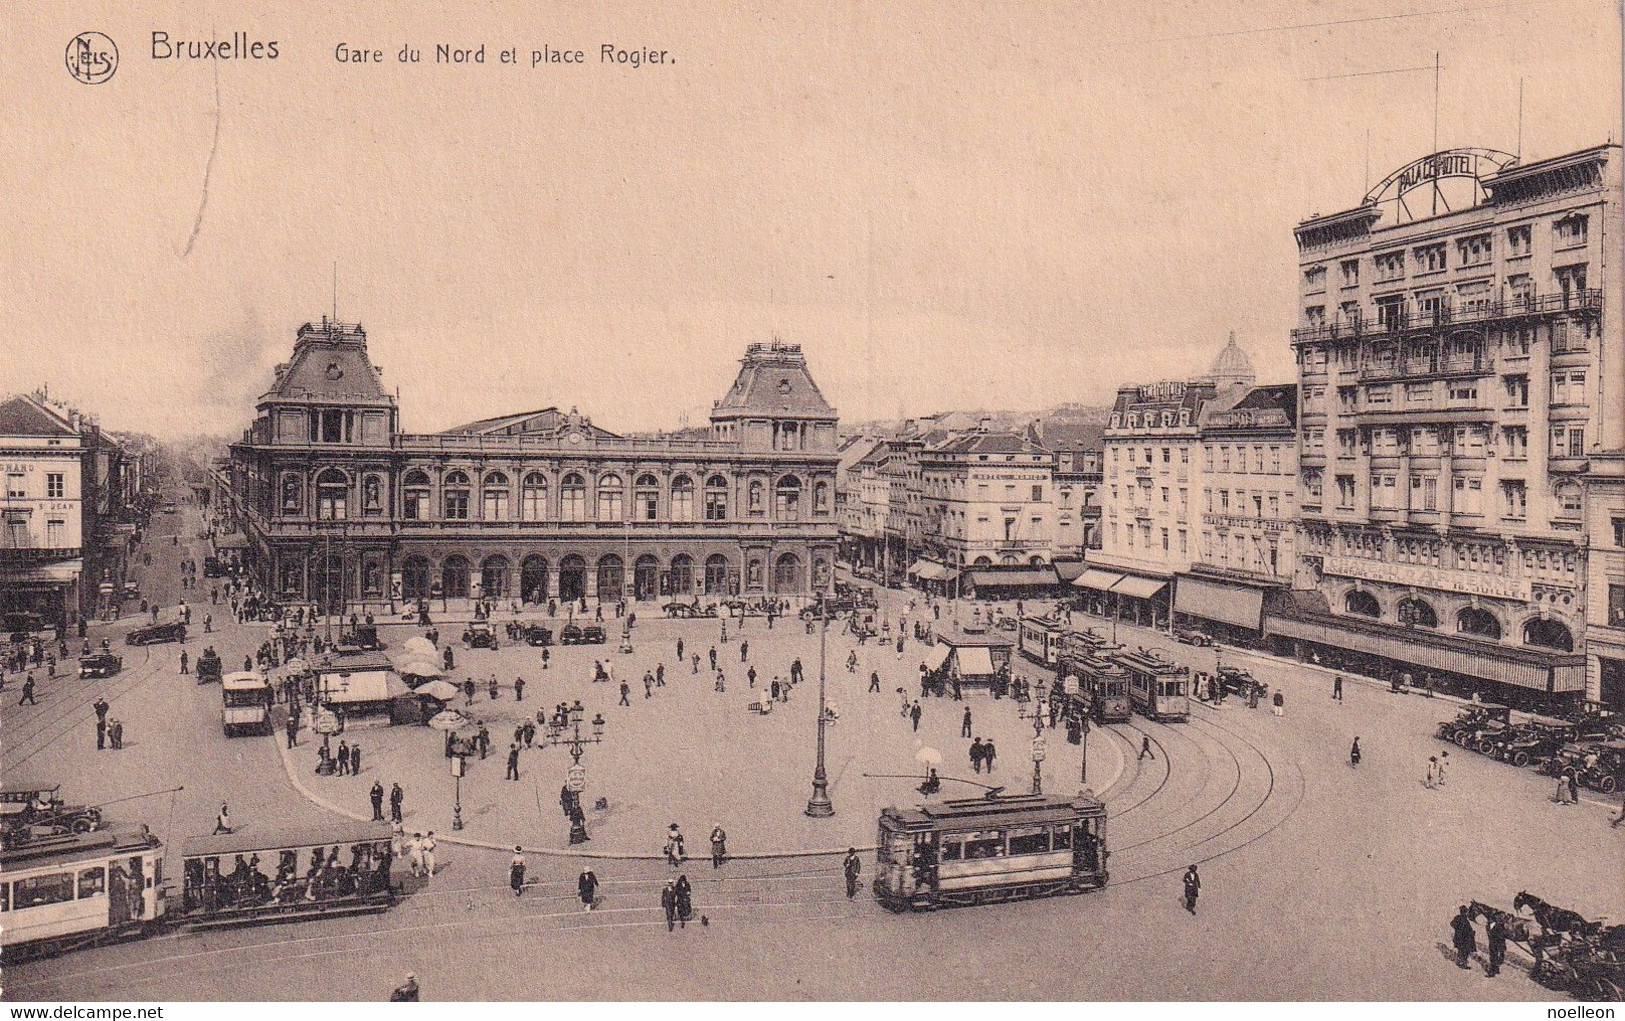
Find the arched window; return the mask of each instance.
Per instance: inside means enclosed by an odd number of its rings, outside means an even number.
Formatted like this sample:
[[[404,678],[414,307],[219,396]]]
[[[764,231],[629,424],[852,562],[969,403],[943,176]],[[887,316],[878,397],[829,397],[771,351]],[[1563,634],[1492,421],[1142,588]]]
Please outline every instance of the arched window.
[[[316,487],[318,518],[322,520],[344,520],[347,516],[347,499],[349,483],[347,476],[341,471],[335,468],[330,468],[317,475]]]
[[[521,492],[521,514],[523,519],[529,521],[540,521],[546,518],[547,483],[544,475],[540,472],[530,472],[523,477]]]
[[[465,520],[469,518],[470,502],[470,483],[467,475],[460,470],[450,472],[445,476],[443,486],[443,518],[451,520]],[[465,590],[466,588],[466,561],[465,563]]]
[[[426,471],[414,470],[407,473],[403,485],[403,517],[408,520],[423,520],[431,514],[431,496],[430,481]]]
[[[559,598],[566,602],[572,602],[583,598],[585,593],[586,565],[583,557],[571,553],[560,561],[558,583]]]
[[[614,554],[607,554],[599,559],[597,570],[597,596],[600,601],[618,601],[623,597],[624,565],[620,557]]]
[[[987,567],[992,566],[992,560],[988,557],[984,555],[976,557],[972,565],[974,567]]]
[[[784,553],[776,560],[774,568],[773,591],[779,594],[793,594],[805,591],[805,581],[800,559],[793,553]]]
[[[586,492],[584,478],[578,473],[573,472],[564,476],[561,485],[561,521],[586,521]]]
[[[765,488],[761,480],[751,480],[748,485],[748,498],[747,503],[748,513],[752,515],[760,515],[765,512],[764,497]]]
[[[673,595],[685,595],[691,593],[694,587],[694,563],[693,558],[686,554],[678,554],[672,558],[670,566],[670,580]]]
[[[1043,566],[1046,562],[1044,556],[1040,554],[1036,554],[1029,557],[1029,565],[1036,566]]]
[[[1523,638],[1525,645],[1533,646],[1568,652],[1573,651],[1573,641],[1571,632],[1566,626],[1556,620],[1548,618],[1535,618],[1525,623]]]
[[[1427,628],[1436,628],[1438,624],[1437,614],[1432,606],[1424,600],[1413,598],[1405,598],[1400,601],[1397,607],[1399,621],[1402,625]]]
[[[821,480],[815,482],[813,486],[813,511],[815,515],[828,515],[831,511],[829,496],[829,486],[827,482]]]
[[[427,558],[420,555],[412,555],[405,558],[402,564],[402,598],[409,600],[428,599],[432,593],[430,564]]]
[[[599,477],[597,484],[597,521],[624,521],[623,484],[618,475],[607,474]]]
[[[1381,610],[1377,598],[1370,593],[1360,590],[1352,590],[1345,596],[1345,610],[1349,613],[1375,619],[1381,617]]]
[[[280,506],[283,514],[299,514],[303,507],[304,483],[302,477],[297,474],[289,473],[282,476],[280,498]]]
[[[504,598],[508,596],[508,582],[510,571],[510,564],[507,558],[501,555],[493,555],[486,558],[481,567],[481,596],[487,598]]]
[[[704,591],[706,595],[729,595],[731,589],[729,573],[730,567],[727,557],[722,554],[713,554],[706,559],[704,574]]]
[[[658,521],[659,483],[655,476],[650,474],[643,474],[636,477],[634,493],[634,513],[637,521]]]
[[[688,475],[679,475],[674,478],[671,485],[671,519],[677,521],[694,521],[694,482]]]
[[[520,569],[520,594],[523,601],[533,604],[545,602],[549,594],[548,561],[536,553],[523,558]]]
[[[1457,616],[1457,628],[1460,633],[1499,641],[1502,636],[1502,629],[1498,619],[1490,612],[1481,608],[1468,606],[1462,609]]]
[[[1010,566],[1016,565],[1020,562],[1015,554],[1002,554],[999,561],[1001,565]]]
[[[1583,509],[1583,499],[1581,487],[1578,483],[1571,481],[1563,481],[1555,489],[1554,494],[1556,498],[1558,516],[1566,518],[1580,517]]]
[[[651,554],[645,554],[637,558],[634,567],[633,590],[634,598],[638,600],[654,599],[658,594],[659,560]]]
[[[775,518],[779,520],[792,521],[798,519],[800,514],[801,482],[796,476],[786,475],[777,482],[775,493]]]
[[[719,475],[713,475],[706,481],[704,494],[705,506],[705,521],[720,521],[728,519],[728,485],[726,479]]]
[[[483,520],[498,521],[508,520],[509,515],[509,480],[506,474],[499,472],[492,472],[485,475],[482,504],[482,516]]]
[[[454,555],[446,558],[442,565],[441,576],[442,596],[446,598],[467,598],[469,594],[470,570],[469,560],[460,555]]]

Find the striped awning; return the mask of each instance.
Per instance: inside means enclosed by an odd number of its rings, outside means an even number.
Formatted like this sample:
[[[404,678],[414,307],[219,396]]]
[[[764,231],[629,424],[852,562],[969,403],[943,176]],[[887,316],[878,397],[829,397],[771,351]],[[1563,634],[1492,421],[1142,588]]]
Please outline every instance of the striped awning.
[[[1071,583],[1076,587],[1087,588],[1103,592],[1107,591],[1124,578],[1122,574],[1096,568],[1088,568]]]
[[[1164,591],[1169,583],[1166,579],[1151,578],[1132,575],[1125,577],[1110,590],[1115,594],[1120,594],[1135,598],[1147,599],[1152,598]]]

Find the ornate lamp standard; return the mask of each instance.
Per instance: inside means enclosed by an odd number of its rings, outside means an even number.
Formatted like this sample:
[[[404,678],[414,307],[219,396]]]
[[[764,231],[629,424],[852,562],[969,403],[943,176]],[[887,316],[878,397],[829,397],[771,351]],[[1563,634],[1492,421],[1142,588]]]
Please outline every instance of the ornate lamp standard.
[[[1043,794],[1041,766],[1047,751],[1047,743],[1042,734],[1043,726],[1043,720],[1041,715],[1035,711],[1033,715],[1034,729],[1034,736],[1031,748],[1031,754],[1033,765],[1032,794],[1037,795]]]
[[[454,813],[452,827],[455,832],[463,829],[460,792],[462,779],[466,771],[466,755],[462,753],[452,754],[450,761],[450,768],[455,780],[455,790]]]
[[[826,702],[826,662],[829,616],[826,603],[821,600],[816,606],[822,620],[819,649],[819,693],[817,727],[817,749],[811,796],[805,810],[806,816],[818,818],[831,817],[834,813],[834,808],[828,794],[825,761],[827,715]]]
[[[590,737],[584,736],[581,730],[585,710],[579,700],[569,709],[569,719],[573,729],[573,736],[567,740],[560,737],[555,738],[554,743],[565,745],[572,758],[572,765],[568,768],[565,789],[566,811],[571,821],[570,844],[575,845],[591,839],[586,832],[584,811],[580,804],[586,781],[586,769],[580,763],[585,744],[602,742],[605,722],[601,713],[596,714],[591,722],[592,732]]]

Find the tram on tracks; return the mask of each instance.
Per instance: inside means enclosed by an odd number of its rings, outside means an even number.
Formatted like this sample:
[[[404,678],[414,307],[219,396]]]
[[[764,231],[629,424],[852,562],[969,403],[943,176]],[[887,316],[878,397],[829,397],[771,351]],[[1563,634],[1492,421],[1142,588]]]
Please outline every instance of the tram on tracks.
[[[199,928],[383,911],[394,902],[392,834],[388,823],[346,822],[274,833],[232,833],[191,838],[182,845],[182,887],[179,902],[170,906],[170,922]]]
[[[1142,647],[1137,650],[1117,652],[1111,658],[1128,673],[1128,696],[1133,709],[1148,718],[1160,722],[1184,722],[1189,715],[1190,670],[1168,658],[1161,650]]]
[[[38,838],[0,852],[0,955],[6,965],[25,959],[141,935],[159,925],[165,912],[162,844],[143,827],[137,830],[108,829]]]
[[[1063,638],[1057,660],[1057,676],[1071,704],[1099,724],[1127,722],[1131,714],[1128,691],[1129,677],[1128,672],[1111,657],[1111,650],[1069,634]],[[1066,682],[1067,677],[1075,678],[1076,694],[1071,693]]]
[[[1107,885],[1106,809],[1100,800],[1083,794],[1074,796],[1012,795],[928,803],[912,809],[886,808],[880,815],[874,892],[879,903],[896,913],[1079,893]]]
[[[297,830],[222,834],[189,839],[181,845],[182,872],[179,896],[164,876],[165,846],[143,826],[136,830],[110,829],[40,838],[0,852],[0,961],[6,963],[179,928],[201,929],[378,912],[391,906],[397,897],[390,827],[384,823],[345,822]]]
[[[1054,666],[1063,638],[1067,633],[1062,622],[1058,618],[1030,616],[1021,617],[1018,627],[1018,650],[1029,659],[1044,666]]]

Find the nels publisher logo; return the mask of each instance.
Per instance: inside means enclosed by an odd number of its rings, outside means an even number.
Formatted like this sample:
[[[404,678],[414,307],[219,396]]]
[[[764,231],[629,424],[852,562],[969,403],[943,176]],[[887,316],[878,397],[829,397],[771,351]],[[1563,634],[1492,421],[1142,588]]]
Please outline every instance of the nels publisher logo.
[[[117,69],[119,59],[118,48],[106,34],[88,30],[76,36],[67,45],[65,60],[68,71],[76,80],[89,85],[101,84],[111,78]]]

